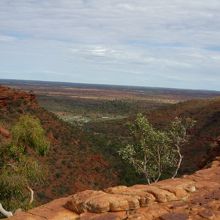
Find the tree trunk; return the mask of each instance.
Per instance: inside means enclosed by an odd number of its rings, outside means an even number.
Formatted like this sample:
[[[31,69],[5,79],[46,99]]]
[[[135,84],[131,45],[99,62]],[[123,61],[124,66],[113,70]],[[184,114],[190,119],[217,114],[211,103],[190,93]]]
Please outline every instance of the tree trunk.
[[[144,175],[146,179],[148,184],[150,184],[151,183],[148,175],[147,168],[147,164],[146,166],[147,162],[147,157],[145,152],[144,157],[144,169],[143,167],[144,171]]]
[[[159,172],[157,177],[155,181],[155,183],[158,182],[161,176],[161,172]]]
[[[175,171],[172,177],[173,180],[177,175],[181,165],[183,158],[182,154],[181,154],[179,146],[175,146],[177,147],[177,151],[178,153],[179,159],[176,170]]]
[[[154,181],[154,182],[158,182],[161,176],[161,153],[159,148],[157,145],[157,161],[154,161],[157,163],[158,169],[158,173],[157,177]]]
[[[147,173],[144,173],[144,175],[147,181],[148,185],[152,184],[151,183],[150,179],[149,178]]]

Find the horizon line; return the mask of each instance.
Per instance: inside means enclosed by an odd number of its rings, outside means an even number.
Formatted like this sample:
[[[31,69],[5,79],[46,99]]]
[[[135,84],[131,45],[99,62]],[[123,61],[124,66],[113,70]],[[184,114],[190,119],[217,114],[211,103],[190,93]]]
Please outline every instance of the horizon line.
[[[40,80],[32,79],[34,80],[26,79],[16,79],[0,78],[0,83],[1,85],[1,81],[18,81],[35,82],[44,83],[48,83],[71,84],[89,85],[94,86],[105,86],[126,87],[140,88],[153,89],[159,89],[176,90],[194,91],[213,92],[215,92],[220,93],[220,90],[202,89],[185,88],[169,87],[154,86],[136,85],[121,84],[101,83],[96,83],[78,82],[74,82],[60,81],[44,80]]]

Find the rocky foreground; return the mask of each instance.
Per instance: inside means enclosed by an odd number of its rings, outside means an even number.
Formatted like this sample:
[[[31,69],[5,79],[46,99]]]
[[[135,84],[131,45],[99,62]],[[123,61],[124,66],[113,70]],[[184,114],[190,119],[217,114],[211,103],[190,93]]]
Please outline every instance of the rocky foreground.
[[[97,191],[87,190],[68,197],[55,200],[45,205],[33,209],[26,212],[19,212],[9,219],[14,220],[73,220],[77,219],[88,220],[120,220],[124,219],[153,220],[201,220],[205,219],[216,220],[220,220],[220,156],[214,161],[208,167],[193,174],[194,175],[185,176],[181,178],[164,180],[154,184],[148,185],[135,185],[131,187],[122,186],[118,186],[106,189],[102,191]]]

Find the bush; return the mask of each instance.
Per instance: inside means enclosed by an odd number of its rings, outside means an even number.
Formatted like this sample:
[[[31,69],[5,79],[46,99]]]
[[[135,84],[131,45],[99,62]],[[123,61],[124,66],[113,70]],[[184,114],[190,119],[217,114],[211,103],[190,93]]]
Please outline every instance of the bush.
[[[41,155],[45,155],[46,153],[49,149],[49,143],[47,139],[45,138],[45,134],[44,130],[41,125],[40,120],[29,115],[24,115],[19,118],[19,120],[12,129],[12,135],[13,139],[12,140],[12,144],[16,146],[21,146],[28,145],[36,151]]]
[[[0,203],[8,210],[14,211],[18,208],[26,209],[32,207],[33,198],[29,196],[33,190],[30,188],[37,184],[42,183],[46,174],[45,168],[41,167],[36,159],[27,154],[27,149],[28,147],[32,148],[37,154],[41,155],[45,155],[49,148],[49,143],[45,137],[43,128],[42,128],[39,120],[29,115],[24,115],[19,118],[17,123],[12,127],[12,132],[11,143],[4,144],[0,144]]]

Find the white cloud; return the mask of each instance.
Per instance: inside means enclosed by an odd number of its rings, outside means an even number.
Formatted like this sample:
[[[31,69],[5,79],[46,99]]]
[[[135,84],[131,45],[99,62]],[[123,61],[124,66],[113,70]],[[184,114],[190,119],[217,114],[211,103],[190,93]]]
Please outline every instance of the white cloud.
[[[164,79],[175,79],[177,84],[184,78],[192,81],[196,78],[204,81],[201,86],[213,88],[212,79],[216,78],[215,87],[220,87],[220,77],[218,71],[220,67],[219,61],[220,53],[220,0],[193,0],[189,1],[179,0],[102,0],[0,0],[0,71],[10,70],[21,72],[18,77],[22,78],[22,71],[31,72],[42,71],[50,68],[54,71],[44,72],[47,76],[53,78],[53,72],[58,76],[63,74],[71,80],[86,79],[92,75],[101,77],[96,71],[108,73],[105,78],[107,82],[115,82],[114,73],[118,68],[118,75],[127,80],[127,84],[133,83],[138,74],[144,83],[147,78],[158,80],[158,84],[169,86],[169,82]],[[209,74],[212,83],[205,85],[205,74]],[[77,77],[73,78],[71,74]],[[129,74],[130,78],[125,75]]]
[[[0,42],[6,43],[9,42],[15,41],[16,39],[17,38],[5,35],[0,35]]]

